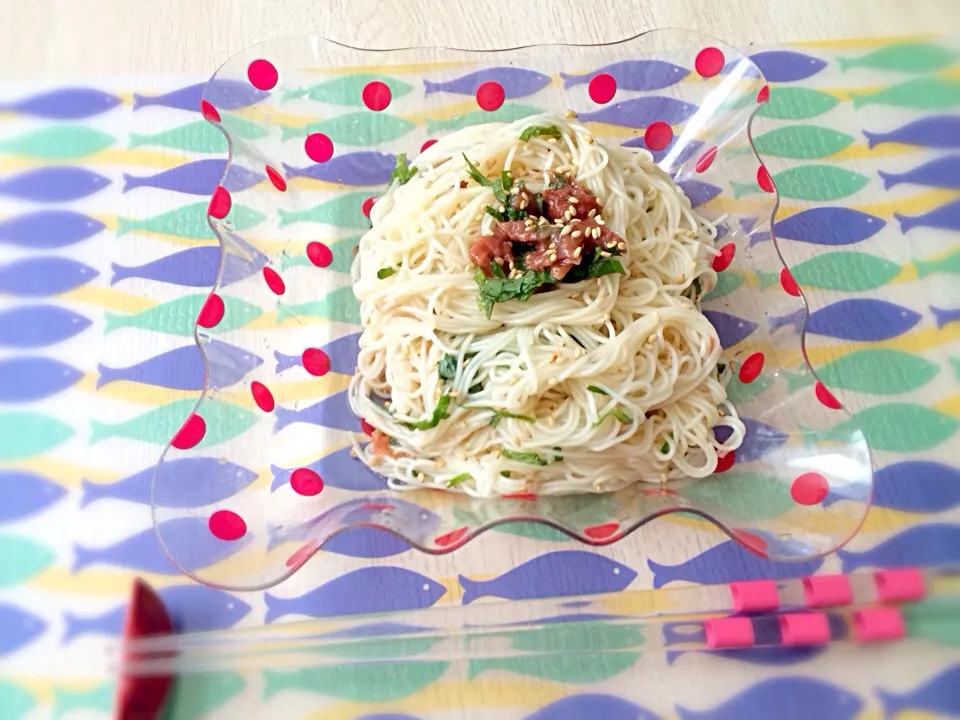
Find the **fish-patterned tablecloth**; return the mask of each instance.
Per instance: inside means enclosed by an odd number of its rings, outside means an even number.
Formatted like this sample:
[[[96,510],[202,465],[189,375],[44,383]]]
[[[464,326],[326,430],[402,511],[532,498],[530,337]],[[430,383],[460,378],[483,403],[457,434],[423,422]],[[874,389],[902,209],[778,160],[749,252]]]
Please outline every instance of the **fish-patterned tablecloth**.
[[[784,565],[755,557],[703,522],[683,517],[662,518],[607,549],[588,549],[542,526],[506,526],[445,557],[422,556],[391,536],[367,532],[342,535],[291,581],[266,592],[233,594],[189,583],[158,546],[149,513],[150,479],[160,451],[191,410],[203,380],[203,366],[192,338],[193,322],[216,275],[220,253],[205,221],[208,199],[225,165],[226,140],[198,114],[204,77],[69,82],[43,87],[0,86],[0,693],[0,719],[108,717],[114,687],[105,650],[119,632],[130,579],[140,573],[157,586],[180,631],[259,625],[275,619],[461,604],[484,598],[512,599],[831,572],[960,561],[960,471],[956,446],[960,414],[960,41],[948,38],[897,38],[750,49],[773,89],[755,124],[755,139],[783,200],[775,231],[797,281],[812,301],[808,355],[828,388],[862,423],[876,460],[874,505],[860,534],[834,557]],[[915,617],[909,629],[928,641],[864,650],[843,646],[754,655],[570,654],[558,661],[422,662],[397,671],[351,664],[306,676],[282,670],[184,677],[176,687],[169,718],[291,717],[443,720],[457,718],[579,719],[816,717],[820,720],[960,715],[960,627]],[[170,501],[200,507],[255,482],[283,484],[283,469],[234,467],[228,483],[204,483],[214,469],[197,464]],[[233,437],[248,427],[249,411],[222,401],[214,428]],[[397,67],[391,82],[395,94],[431,85],[429,69]],[[725,273],[718,292],[781,282],[779,275]],[[343,77],[322,83],[313,91],[333,102],[359,92]],[[360,197],[393,169],[370,166],[355,179]],[[299,357],[256,358],[240,353],[233,364],[240,373],[263,360],[293,367]],[[237,206],[232,219],[240,231],[264,221],[258,212]],[[509,96],[533,108],[540,90],[517,81]],[[256,322],[257,308],[238,301],[226,316],[239,323]],[[334,247],[333,268],[348,269],[351,244]],[[412,122],[384,114],[398,133]],[[754,186],[731,188],[739,198],[755,192]],[[230,176],[238,188],[252,179]],[[253,123],[235,132],[258,133]]]

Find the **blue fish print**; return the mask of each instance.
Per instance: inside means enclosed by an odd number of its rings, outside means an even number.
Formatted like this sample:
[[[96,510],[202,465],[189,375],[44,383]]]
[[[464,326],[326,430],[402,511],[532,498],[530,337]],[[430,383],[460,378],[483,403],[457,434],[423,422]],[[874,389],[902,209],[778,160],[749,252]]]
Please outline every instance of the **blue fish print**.
[[[0,523],[18,521],[43,511],[60,500],[67,494],[63,487],[29,471],[17,470],[0,470]]]
[[[16,606],[5,603],[0,603],[0,657],[13,653],[31,642],[41,635],[46,631],[47,625],[45,621]]]
[[[691,71],[687,69],[665,61],[652,60],[634,60],[622,61],[604,66],[590,73],[582,75],[560,73],[565,88],[588,83],[599,74],[609,74],[614,78],[618,89],[638,91],[652,91],[672,86],[687,77]]]
[[[0,111],[14,112],[35,117],[52,120],[75,120],[87,118],[102,114],[122,103],[120,97],[97,89],[77,87],[75,88],[64,88],[48,91],[7,103],[0,103]]]
[[[803,211],[775,223],[773,227],[774,235],[779,239],[785,239],[825,246],[843,246],[859,243],[871,237],[885,227],[886,222],[880,218],[851,208],[835,207],[820,207]]]
[[[10,348],[31,349],[49,346],[66,340],[84,331],[92,324],[91,320],[65,308],[51,305],[22,305],[0,312],[0,346]]]
[[[12,217],[0,223],[0,241],[12,245],[32,249],[53,249],[73,245],[96,235],[106,227],[102,222],[77,212],[62,210],[43,210]]]
[[[757,328],[756,324],[746,319],[718,311],[704,310],[703,314],[717,331],[721,346],[726,349],[735,345],[750,336]]]
[[[810,661],[827,651],[827,646],[805,646],[803,647],[763,647],[732,650],[715,650],[710,652],[710,656],[748,664],[770,666],[787,666],[799,664]],[[680,657],[689,653],[682,651],[666,651],[666,659],[670,666]]]
[[[68,258],[38,256],[25,258],[0,267],[0,292],[22,297],[43,297],[67,292],[90,282],[99,275],[98,271],[87,265]]]
[[[389,611],[413,610],[431,607],[447,592],[443,586],[427,577],[403,568],[393,567],[366,567],[342,575],[299,597],[281,598],[265,592],[264,597],[267,607],[265,622],[270,623],[284,616],[292,614],[305,615],[318,618]]]
[[[751,418],[741,417],[746,429],[744,441],[736,451],[736,462],[745,463],[758,459],[782,446],[787,441],[789,436],[781,430]],[[732,431],[728,426],[719,426],[714,429],[715,435],[720,442],[725,442],[729,437]]]
[[[937,327],[942,329],[946,324],[960,320],[960,309],[944,309],[930,306],[930,310],[934,315]]]
[[[770,709],[775,707],[777,720],[851,720],[859,714],[863,705],[862,700],[851,692],[837,686],[816,679],[798,676],[787,676],[764,680],[742,691],[718,706],[708,710],[696,711],[677,705],[676,709],[680,720],[751,720],[769,717]]]
[[[467,74],[449,81],[434,81],[424,80],[425,95],[429,95],[438,92],[447,92],[466,95],[473,95],[481,85],[487,82],[497,82],[503,87],[505,98],[511,99],[528,96],[535,93],[550,84],[551,80],[549,76],[527,69],[512,67],[493,67]]]
[[[671,125],[681,124],[697,111],[697,106],[673,98],[662,96],[645,96],[628,99],[593,112],[579,113],[579,119],[583,122],[600,122],[637,129],[645,128],[654,122],[661,121]]]
[[[725,583],[748,580],[797,578],[812,574],[824,563],[822,558],[801,562],[777,562],[760,557],[741,546],[739,542],[727,540],[685,562],[675,566],[665,566],[648,559],[648,567],[654,574],[654,588],[660,588],[671,582],[685,580],[701,584],[714,583]]]
[[[22,172],[0,180],[0,196],[7,196],[22,200],[41,202],[66,202],[85,198],[107,187],[112,182],[109,178],[84,168],[68,166],[47,166]]]
[[[356,368],[357,358],[359,351],[359,342],[360,333],[353,333],[336,339],[320,348],[327,356],[330,362],[330,371],[342,374],[353,374]],[[275,372],[279,374],[293,367],[298,366],[302,367],[302,354],[288,355],[275,350],[274,355],[277,362]]]
[[[123,173],[123,193],[139,187],[149,187],[173,191],[187,194],[207,196],[211,195],[223,176],[226,160],[214,159],[205,159],[191,162],[150,176],[138,177]],[[222,184],[230,193],[239,192],[254,186],[264,179],[264,173],[251,170],[232,163]]]
[[[907,512],[928,513],[944,511],[960,505],[960,469],[931,461],[905,461],[884,467],[874,474],[872,500],[873,505]],[[825,508],[847,497],[832,491],[823,501]]]
[[[222,461],[213,457],[187,457],[163,461],[158,470],[154,465],[113,483],[95,483],[88,480],[82,480],[80,507],[84,507],[98,500],[109,498],[147,505],[151,504],[151,491],[153,480],[156,474],[156,492],[153,499],[158,507],[175,508],[191,508],[208,506],[234,496],[250,485],[257,477],[258,473],[229,461]]]
[[[201,100],[205,98],[220,110],[235,110],[255,104],[267,97],[269,93],[254,88],[249,82],[222,78],[217,78],[208,83],[202,82],[158,95],[133,94],[133,107],[135,111],[145,107],[156,106],[194,111],[199,110]]]
[[[878,170],[878,174],[883,181],[885,189],[889,189],[897,185],[907,183],[947,189],[960,189],[960,155],[940,157],[903,173],[890,173]]]
[[[886,133],[862,131],[871,149],[881,144],[891,142],[940,149],[960,149],[960,116],[940,115],[935,115],[918,119]]]
[[[148,279],[181,286],[210,288],[215,284],[223,252],[219,246],[205,246],[180,251],[143,265],[134,267],[122,266],[116,263],[111,264],[113,275],[109,284],[113,285],[122,280],[133,278]],[[254,251],[243,256],[232,253],[226,254],[222,275],[220,279],[220,287],[225,287],[257,273],[267,264],[268,259],[262,252]]]
[[[684,194],[690,199],[692,208],[700,207],[719,195],[722,191],[722,188],[711,184],[693,180],[685,180],[676,183],[684,192]]]
[[[682,137],[675,136],[663,150],[650,151],[655,161],[665,172],[673,173],[692,158],[696,158],[703,146],[703,142],[696,140],[688,140]],[[640,136],[622,143],[623,147],[638,147],[646,149],[646,143],[644,138]]]
[[[949,230],[960,230],[960,200],[955,200],[920,216],[906,216],[899,213],[894,213],[894,217],[900,224],[901,232],[905,233],[917,227],[926,227]]]
[[[758,66],[766,81],[775,83],[784,82],[792,82],[808,78],[820,72],[828,64],[823,60],[800,52],[780,50],[764,51],[751,55],[750,59]]]
[[[116,381],[127,381],[179,390],[201,390],[205,387],[206,371],[200,349],[194,344],[166,352],[137,364],[123,368],[111,368],[100,364],[96,367],[99,374],[97,389]],[[210,366],[210,387],[227,388],[239,382],[251,371],[262,364],[263,360],[244,349],[215,340],[208,340],[203,348]]]
[[[659,716],[624,698],[604,694],[587,693],[568,696],[555,701],[531,714],[524,720],[584,720],[588,718],[602,718],[606,720],[659,720]]]
[[[904,693],[898,693],[877,689],[876,693],[884,709],[884,718],[892,718],[902,712],[913,709],[928,712],[937,716],[948,717],[960,717],[960,665],[953,665],[915,689]]]
[[[842,571],[847,572],[865,567],[882,568],[889,568],[915,566],[929,566],[960,562],[960,525],[938,524],[930,524],[911,527],[868,550],[861,552],[840,549],[836,552],[842,563]]]
[[[882,300],[870,298],[844,299],[819,309],[807,316],[805,329],[808,333],[852,341],[877,341],[890,339],[906,333],[921,320],[921,315],[913,310]],[[798,334],[803,326],[806,309],[800,309],[786,316],[771,317],[769,321],[771,334],[783,327],[792,327]]]
[[[250,532],[238,541],[221,541],[210,533],[206,517],[182,517],[160,523],[157,530],[150,528],[107,547],[89,548],[79,545],[74,545],[74,560],[72,571],[76,572],[95,564],[101,564],[166,575],[176,576],[181,572],[172,562],[158,542],[157,531],[161,534],[169,550],[187,570],[193,572],[210,566],[241,551],[252,539]]]
[[[51,396],[76,384],[83,376],[82,372],[60,361],[43,357],[13,357],[0,361],[0,402],[27,402]]]
[[[327,397],[312,405],[301,410],[294,410],[278,407],[274,411],[276,417],[274,433],[294,423],[307,423],[325,427],[347,431],[356,431],[360,429],[359,421],[350,408],[346,390]]]
[[[321,547],[322,551],[345,556],[363,558],[378,558],[389,557],[401,554],[409,550],[412,545],[387,531],[371,527],[352,527],[327,540]],[[303,529],[304,540],[309,535],[313,525],[306,525]],[[289,534],[284,534],[284,540],[295,539]]]
[[[524,563],[493,579],[484,581],[475,581],[460,575],[459,581],[463,591],[463,604],[468,604],[481,597],[493,596],[508,599],[524,599],[605,593],[623,590],[636,578],[636,571],[613,560],[588,551],[570,550],[547,553]]]
[[[361,151],[335,156],[325,163],[317,163],[301,168],[294,167],[284,163],[283,166],[288,179],[296,177],[307,177],[318,180],[352,186],[369,186],[386,184],[396,166],[396,157],[391,154],[369,151]]]
[[[321,476],[326,486],[347,490],[363,492],[386,490],[387,486],[385,479],[371,470],[364,464],[350,454],[352,447],[345,447],[324,456],[306,466]],[[287,469],[274,465],[270,466],[273,477],[270,491],[275,491],[289,482],[291,473],[295,468]]]
[[[251,606],[238,598],[221,590],[196,584],[163,587],[157,591],[172,621],[175,633],[188,633],[227,629],[234,626],[250,612]],[[119,636],[122,632],[127,606],[123,604],[101,615],[89,617],[81,617],[69,612],[64,615],[65,630],[62,643],[66,644],[78,637],[91,634],[98,635]]]

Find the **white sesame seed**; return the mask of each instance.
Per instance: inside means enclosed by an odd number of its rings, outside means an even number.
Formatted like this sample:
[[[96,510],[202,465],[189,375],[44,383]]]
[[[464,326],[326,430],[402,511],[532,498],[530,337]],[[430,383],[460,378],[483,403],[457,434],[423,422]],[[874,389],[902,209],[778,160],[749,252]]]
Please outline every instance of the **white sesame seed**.
[[[564,113],[564,117],[570,119],[576,119],[578,116],[576,112],[572,110],[568,110]]]
[[[544,226],[548,224],[549,222],[547,218],[545,217],[540,217],[538,221],[538,225],[540,226]]]
[[[593,218],[596,214],[597,210],[596,208],[593,208],[589,211],[588,216],[589,217]]]
[[[564,225],[563,229],[561,231],[560,235],[563,236],[570,234],[571,230],[571,226],[569,225]]]
[[[556,144],[557,142],[557,138],[553,137],[549,137],[551,138],[548,138],[547,142],[551,144]]]
[[[571,237],[576,238],[577,238],[581,237],[583,233],[579,230],[578,230],[571,233]]]
[[[617,244],[617,247],[621,252],[626,250],[627,246],[625,242],[621,242]]]
[[[506,208],[505,209],[505,205],[501,204],[498,209],[501,213],[505,212]]]
[[[602,217],[597,216],[595,219],[596,223],[601,226],[605,225],[605,222]]]
[[[582,247],[576,247],[574,251],[573,256],[576,258],[581,257]]]
[[[504,259],[500,257],[496,257],[495,260],[496,264],[503,266],[504,262]]]
[[[601,251],[601,256],[606,258],[611,257],[611,253],[610,253],[606,251]]]
[[[553,386],[557,384],[557,379],[552,377],[548,379],[548,385]]]
[[[569,204],[577,204],[580,202],[579,201],[576,197],[571,195],[568,199]]]

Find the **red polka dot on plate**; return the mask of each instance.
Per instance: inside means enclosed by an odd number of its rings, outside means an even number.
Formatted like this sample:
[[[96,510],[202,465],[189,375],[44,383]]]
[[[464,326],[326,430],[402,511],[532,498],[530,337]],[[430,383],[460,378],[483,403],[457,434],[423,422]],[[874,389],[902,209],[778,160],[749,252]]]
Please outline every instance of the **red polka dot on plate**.
[[[503,86],[498,83],[493,81],[483,83],[479,86],[476,92],[476,101],[481,108],[486,111],[494,111],[498,109],[503,105],[505,98],[505,92]]]
[[[695,169],[697,173],[703,173],[711,166],[718,152],[718,148],[714,146],[705,151],[696,162]]]
[[[504,498],[522,500],[537,500],[537,495],[533,493],[525,492],[517,492],[515,493],[510,493],[502,495]]]
[[[186,421],[171,441],[171,445],[175,448],[182,450],[190,449],[194,447],[203,439],[206,430],[206,426],[205,422],[201,416],[193,413]]]
[[[329,357],[323,350],[316,348],[308,348],[302,354],[302,364],[305,370],[310,374],[314,376],[324,376],[330,371],[331,364]]]
[[[290,478],[290,484],[293,490],[300,495],[305,496],[314,496],[319,494],[324,488],[324,484],[322,478],[314,471],[308,468],[300,468],[293,471]]]
[[[223,186],[217,186],[214,191],[208,206],[208,214],[217,219],[224,219],[230,212],[232,205],[232,199],[230,194]]]
[[[420,149],[421,153],[425,151],[430,147],[438,141],[435,139],[427,139],[422,145]]]
[[[700,51],[695,60],[695,69],[701,77],[708,78],[713,77],[720,73],[723,68],[725,61],[723,53],[719,48],[713,47],[707,47]]]
[[[616,79],[611,74],[601,73],[592,78],[588,86],[588,94],[593,101],[599,104],[605,104],[611,101],[616,93],[617,87]]]
[[[247,526],[245,522],[237,513],[227,510],[218,510],[211,515],[208,522],[208,526],[211,532],[216,538],[226,541],[234,541],[243,537],[247,531]]]
[[[815,385],[815,395],[821,404],[830,409],[838,409],[842,408],[842,405],[836,397],[819,381]]]
[[[297,569],[302,565],[316,552],[319,547],[319,543],[314,540],[304,545],[296,551],[287,559],[285,564],[289,568]]]
[[[657,151],[665,149],[670,143],[673,138],[673,131],[670,125],[660,120],[649,125],[644,134],[644,140],[648,149],[652,151]]]
[[[312,160],[318,163],[327,162],[332,156],[334,151],[334,147],[331,139],[326,135],[322,133],[314,133],[307,136],[304,145],[307,156]]]
[[[361,419],[360,422],[361,429],[367,436],[372,436],[376,429],[368,422],[364,419]]]
[[[214,293],[209,296],[201,310],[198,316],[197,322],[200,326],[210,329],[216,327],[223,318],[225,310],[224,302],[221,297]]]
[[[802,474],[795,479],[791,485],[790,493],[795,502],[802,505],[814,505],[820,503],[827,495],[829,491],[829,485],[826,479],[822,474],[815,472],[808,472]]]
[[[767,169],[761,165],[757,171],[757,185],[763,190],[768,193],[773,193],[775,190],[775,185]]]
[[[784,291],[792,296],[799,297],[801,293],[799,287],[788,268],[784,267],[780,273],[780,284]]]
[[[712,268],[717,272],[721,272],[727,268],[731,263],[736,252],[736,245],[733,243],[726,243],[720,250],[718,255],[712,260]]]
[[[259,90],[268,91],[272,89],[277,85],[278,79],[278,72],[275,66],[269,61],[265,59],[257,59],[250,63],[247,74],[251,84]]]
[[[761,374],[763,367],[765,358],[763,352],[755,352],[746,358],[740,367],[738,373],[738,377],[741,383],[747,384],[753,381]]]
[[[382,111],[388,107],[392,98],[392,94],[389,86],[380,81],[371,81],[365,85],[362,91],[362,99],[365,106],[371,110],[376,111]]]
[[[766,557],[768,548],[767,542],[762,538],[754,533],[744,530],[734,530],[732,533],[737,540],[745,546],[761,556]]]
[[[713,473],[720,473],[724,472],[734,465],[736,456],[735,451],[729,451],[724,455],[718,457],[717,464]]]
[[[769,101],[770,95],[770,89],[768,85],[764,85],[759,92],[756,99],[757,103],[765,103]]]
[[[462,527],[448,533],[438,536],[434,540],[435,544],[441,547],[446,547],[456,543],[466,535],[468,531],[468,527]]]
[[[266,173],[270,181],[276,189],[282,192],[287,190],[287,185],[286,181],[280,173],[268,164],[265,168]]]
[[[269,389],[263,384],[257,381],[251,382],[250,390],[255,402],[259,408],[265,412],[272,412],[275,407],[275,400]]]
[[[285,283],[276,271],[269,267],[264,267],[262,271],[263,276],[267,285],[272,292],[277,295],[283,295],[285,292]]]
[[[599,525],[585,528],[582,533],[591,539],[605,539],[610,537],[616,533],[619,528],[619,523],[614,521]]]
[[[205,100],[201,100],[200,107],[201,113],[204,118],[210,122],[219,123],[221,122],[221,116],[215,107],[209,102]]]
[[[376,200],[376,197],[369,197],[362,203],[361,209],[364,215],[369,218],[373,206]]]
[[[318,241],[313,241],[306,246],[306,254],[311,263],[316,266],[322,268],[328,267],[332,263],[333,257],[332,252],[328,246]]]

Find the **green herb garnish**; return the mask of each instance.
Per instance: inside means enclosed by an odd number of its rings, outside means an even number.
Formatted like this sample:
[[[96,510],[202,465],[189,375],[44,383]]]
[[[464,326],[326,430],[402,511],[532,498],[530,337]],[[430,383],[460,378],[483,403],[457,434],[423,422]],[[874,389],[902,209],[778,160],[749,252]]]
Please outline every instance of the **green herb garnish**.
[[[447,487],[450,488],[454,487],[465,481],[472,479],[471,473],[462,473],[448,480]]]
[[[499,423],[503,418],[507,418],[521,420],[529,422],[536,422],[535,418],[528,416],[511,413],[510,412],[488,407],[489,408],[481,408],[489,410],[494,413],[494,417],[491,420],[490,425],[493,427],[497,427]]]
[[[594,426],[600,425],[607,417],[613,417],[621,423],[624,424],[629,424],[633,422],[632,417],[623,410],[616,406],[614,409],[607,412],[600,416]]]
[[[456,377],[457,363],[457,359],[455,355],[449,354],[445,354],[441,359],[438,368],[439,377],[446,380],[452,380]]]
[[[541,285],[556,283],[555,279],[550,275],[549,270],[534,271],[528,269],[521,276],[514,278],[507,278],[500,266],[495,263],[490,266],[494,277],[488,278],[478,271],[474,277],[479,289],[478,303],[488,319],[491,317],[493,305],[513,299],[524,301],[528,300]]]
[[[660,449],[661,454],[665,454],[669,451],[670,445],[669,441],[664,441]],[[668,436],[671,441],[674,437],[672,432],[669,432]]]
[[[407,164],[407,157],[405,153],[399,153],[396,158],[396,165],[389,178],[389,184],[397,180],[400,186],[409,181],[417,173],[417,168]]]
[[[385,267],[377,270],[377,279],[384,279],[391,276],[396,273],[395,269],[391,267]]]
[[[463,156],[468,168],[468,173],[472,179],[482,186],[491,186],[491,181],[479,172],[479,169],[468,159],[464,152]]]
[[[595,385],[588,385],[587,388],[591,392],[603,395],[609,395],[609,392]]]
[[[567,183],[560,175],[555,175],[549,186],[550,189],[558,189],[564,187]]]
[[[597,255],[588,267],[587,273],[588,277],[597,278],[604,275],[618,273],[623,274],[624,270],[620,262],[612,257],[606,258]]]
[[[523,141],[530,141],[533,137],[544,136],[549,136],[560,137],[562,132],[555,126],[532,126],[527,128],[521,133],[520,138]]]
[[[444,419],[448,417],[447,411],[451,401],[451,397],[445,394],[440,397],[437,405],[434,409],[430,419],[413,422],[402,422],[403,425],[409,429],[416,430],[426,430],[434,428]]]
[[[545,466],[549,464],[535,453],[529,452],[522,452],[506,449],[502,449],[501,453],[503,457],[512,460],[540,466]]]

